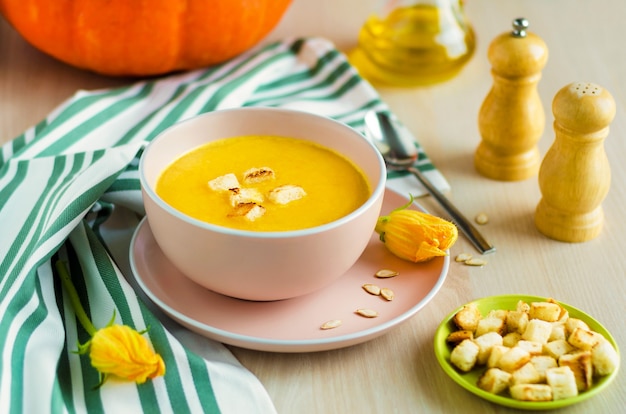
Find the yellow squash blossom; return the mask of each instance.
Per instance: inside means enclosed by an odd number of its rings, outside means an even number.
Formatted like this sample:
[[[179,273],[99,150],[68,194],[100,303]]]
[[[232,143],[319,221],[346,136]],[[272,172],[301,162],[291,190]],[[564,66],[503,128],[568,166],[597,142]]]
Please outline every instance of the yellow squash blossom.
[[[446,256],[446,251],[454,244],[458,237],[457,227],[452,223],[441,218],[419,211],[406,209],[414,202],[411,196],[411,202],[393,211],[389,215],[379,217],[375,230],[380,235],[380,239],[391,252],[400,258],[414,262],[422,262],[438,256]]]
[[[92,366],[98,370],[103,376],[100,385],[104,383],[107,375],[114,375],[124,379],[134,381],[139,384],[144,383],[148,378],[152,379],[165,374],[165,365],[161,356],[153,351],[148,342],[142,335],[145,331],[139,332],[126,325],[113,324],[115,314],[106,327],[98,330],[93,326],[80,302],[78,295],[63,262],[57,261],[56,267],[69,297],[77,317],[81,324],[92,337],[87,343],[78,345],[78,354],[89,354]]]
[[[146,339],[135,330],[125,325],[111,325],[97,331],[90,341],[90,355],[91,363],[101,374],[113,374],[119,377],[134,381],[138,383],[144,383],[148,378],[152,379],[165,373],[165,366],[161,356],[153,352]]]

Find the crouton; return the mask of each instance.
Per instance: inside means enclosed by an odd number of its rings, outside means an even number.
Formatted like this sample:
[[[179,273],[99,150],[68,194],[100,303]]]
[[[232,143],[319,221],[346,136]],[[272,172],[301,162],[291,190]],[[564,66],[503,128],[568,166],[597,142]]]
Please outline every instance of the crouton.
[[[461,342],[466,339],[474,340],[474,336],[472,331],[464,330],[457,330],[459,331],[454,331],[450,333],[446,339],[447,342],[455,345]]]
[[[543,345],[542,343],[524,340],[519,340],[521,341],[518,341],[516,346],[520,347],[528,351],[531,355],[531,356],[540,355],[543,353]]]
[[[235,174],[231,173],[227,174],[223,175],[213,179],[208,182],[208,187],[214,191],[219,191],[224,192],[232,189],[241,187]]]
[[[486,317],[478,321],[475,333],[475,337],[480,337],[480,336],[490,332],[494,332],[504,336],[505,332],[505,321],[497,317],[490,316],[492,317]]]
[[[599,338],[590,331],[580,327],[576,327],[573,331],[569,336],[567,340],[569,344],[577,348],[584,350],[591,350],[599,342]]]
[[[286,185],[280,186],[270,191],[268,197],[273,203],[278,204],[284,205],[289,203],[300,199],[306,196],[305,190],[301,187],[295,185],[291,185]]]
[[[543,320],[537,319],[530,319],[527,326],[525,331],[522,334],[522,339],[529,341],[544,343],[547,343],[551,333],[552,329],[552,324]]]
[[[575,348],[563,339],[553,341],[549,342],[543,346],[544,354],[548,355],[558,360],[560,356],[568,353],[573,351]]]
[[[530,304],[529,317],[531,319],[538,319],[549,322],[554,322],[558,320],[561,314],[561,306],[556,303],[550,302],[533,302]]]
[[[511,348],[501,356],[498,362],[497,367],[503,370],[511,373],[520,368],[528,362],[530,361],[531,357],[530,353],[522,348],[516,347]]]
[[[596,374],[602,376],[611,374],[616,370],[619,364],[619,356],[616,350],[608,340],[605,340],[600,342],[591,349],[592,363]]]
[[[508,314],[506,325],[508,332],[514,332],[523,333],[526,329],[529,319],[529,315],[527,312],[519,311],[510,311]]]
[[[569,317],[565,322],[566,335],[570,335],[575,329],[579,327],[588,331],[590,331],[591,330],[587,324],[583,321],[579,319]]]
[[[525,302],[521,300],[517,302],[516,307],[516,311],[525,312],[529,312],[530,308],[530,305],[529,305]]]
[[[517,384],[510,387],[509,390],[512,397],[517,400],[524,401],[552,401],[552,390],[550,386],[545,384]]]
[[[476,364],[477,358],[479,351],[479,346],[471,340],[467,339],[456,346],[452,351],[450,357],[450,362],[456,367],[460,370],[464,372],[469,372]]]
[[[552,357],[545,355],[532,356],[530,361],[533,365],[540,376],[540,382],[545,382],[547,369],[557,367],[558,363],[556,359]]]
[[[505,371],[495,368],[489,368],[482,374],[478,380],[477,385],[480,389],[494,394],[498,394],[506,390],[509,386],[511,374]]]
[[[515,332],[511,332],[506,334],[503,338],[503,345],[512,348],[517,345],[517,344],[521,339],[521,333]]]
[[[593,369],[591,351],[583,351],[570,354],[565,354],[560,357],[558,361],[559,366],[568,366],[572,371],[574,375],[576,384],[578,391],[584,391],[590,388],[593,382]]]
[[[492,348],[488,359],[486,365],[489,368],[494,368],[498,366],[498,363],[502,355],[509,350],[509,348],[505,346],[501,345],[494,345]]]
[[[518,369],[512,372],[511,381],[510,379],[512,385],[519,384],[532,384],[541,382],[542,377],[533,364],[529,361]]]
[[[453,321],[459,329],[464,330],[472,331],[473,332],[477,330],[478,322],[482,319],[482,315],[475,303],[469,303],[456,313],[453,319]]]
[[[479,346],[479,352],[477,358],[477,364],[482,365],[486,364],[491,352],[492,348],[497,345],[502,345],[502,336],[495,332],[489,332],[476,338],[475,338],[474,342]]]
[[[601,342],[606,341],[608,340],[601,334],[595,331],[590,331],[591,333],[595,338],[596,345],[597,344]]]
[[[567,337],[565,328],[565,324],[561,322],[557,322],[552,324],[552,329],[548,342],[553,341],[559,339],[565,340]]]
[[[550,303],[552,303],[556,304],[560,307],[561,311],[561,312],[557,321],[558,322],[564,322],[568,320],[569,318],[569,314],[568,310],[560,305],[556,300],[552,298],[548,298],[546,301]]]
[[[547,384],[551,387],[553,400],[559,400],[574,397],[578,395],[578,391],[574,374],[569,366],[563,366],[561,367],[551,368],[546,371],[546,378]]]
[[[249,221],[253,221],[259,218],[265,214],[265,208],[262,206],[252,202],[248,203],[242,203],[237,205],[228,216],[231,217],[243,217]]]
[[[271,168],[267,167],[262,167],[260,168],[251,168],[243,173],[243,179],[244,183],[248,185],[262,182],[275,179],[275,172]]]
[[[495,309],[489,311],[486,317],[491,319],[491,317],[501,319],[506,325],[507,318],[510,311],[505,309]]]
[[[263,194],[258,190],[254,188],[234,188],[230,190],[230,203],[234,208],[240,204],[253,203],[259,204],[263,203],[264,199]]]

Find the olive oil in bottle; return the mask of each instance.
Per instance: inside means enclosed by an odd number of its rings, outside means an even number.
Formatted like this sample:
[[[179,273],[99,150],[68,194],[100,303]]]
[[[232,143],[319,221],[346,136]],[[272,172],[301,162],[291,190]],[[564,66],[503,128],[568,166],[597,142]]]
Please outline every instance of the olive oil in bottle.
[[[462,6],[462,0],[392,1],[387,2],[388,13],[370,16],[360,30],[357,48],[349,54],[349,60],[357,69],[362,77],[374,84],[391,86],[410,87],[428,85],[448,80],[456,75],[472,56],[475,48],[475,38],[473,30],[466,18]]]

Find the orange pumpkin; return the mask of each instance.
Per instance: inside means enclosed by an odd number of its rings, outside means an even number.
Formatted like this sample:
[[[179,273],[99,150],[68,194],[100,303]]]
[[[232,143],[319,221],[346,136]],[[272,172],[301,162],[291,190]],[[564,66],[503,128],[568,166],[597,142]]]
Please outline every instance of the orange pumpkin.
[[[157,75],[179,70],[193,69],[222,62],[239,54],[255,45],[275,27],[290,4],[292,0],[0,0],[0,12],[13,27],[33,46],[50,55],[71,65],[108,75],[129,76]]]

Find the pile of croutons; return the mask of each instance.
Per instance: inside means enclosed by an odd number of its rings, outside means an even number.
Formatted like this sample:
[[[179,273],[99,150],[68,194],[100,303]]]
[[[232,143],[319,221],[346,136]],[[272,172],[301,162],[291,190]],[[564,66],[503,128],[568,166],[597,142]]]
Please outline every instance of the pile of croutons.
[[[254,221],[265,214],[266,209],[261,203],[265,202],[265,197],[258,189],[253,187],[245,188],[241,186],[237,177],[234,173],[229,173],[213,179],[208,182],[208,185],[211,190],[229,194],[229,200],[233,209],[228,217],[243,217],[250,221]],[[302,198],[307,195],[303,188],[295,185],[287,184],[274,188],[268,193],[267,198],[275,204],[285,205],[291,202]],[[268,181],[274,180],[276,176],[275,171],[268,167],[262,167],[260,168],[251,168],[243,173],[243,180],[245,185],[253,185]]]
[[[455,314],[453,320],[458,329],[449,334],[447,341],[454,346],[449,360],[459,371],[468,372],[477,367],[486,367],[485,371],[478,380],[477,387],[496,395],[508,391],[513,399],[524,401],[551,401],[574,397],[591,388],[597,377],[609,375],[616,370],[619,364],[618,352],[604,336],[591,330],[584,321],[569,316],[568,311],[552,298],[539,302],[518,302],[515,310],[492,310],[486,316],[482,315],[476,304],[470,303]]]

